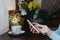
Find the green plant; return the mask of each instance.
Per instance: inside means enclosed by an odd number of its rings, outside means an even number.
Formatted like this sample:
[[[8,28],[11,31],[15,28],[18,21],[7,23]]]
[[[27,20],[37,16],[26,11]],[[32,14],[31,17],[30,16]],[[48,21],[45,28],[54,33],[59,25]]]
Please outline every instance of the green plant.
[[[42,9],[41,4],[42,3],[37,3],[36,0],[24,0],[21,5],[21,6],[25,11],[26,9],[27,15],[27,19],[31,19],[29,20],[33,21],[31,20],[41,22],[42,20],[46,20],[50,18],[49,17],[48,13],[44,10]]]

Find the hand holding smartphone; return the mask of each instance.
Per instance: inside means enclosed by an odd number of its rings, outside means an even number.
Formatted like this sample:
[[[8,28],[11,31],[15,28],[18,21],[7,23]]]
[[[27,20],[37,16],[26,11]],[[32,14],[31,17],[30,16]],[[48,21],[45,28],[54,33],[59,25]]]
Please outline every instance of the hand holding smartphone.
[[[39,33],[38,29],[36,29],[32,23],[27,19],[27,22]]]

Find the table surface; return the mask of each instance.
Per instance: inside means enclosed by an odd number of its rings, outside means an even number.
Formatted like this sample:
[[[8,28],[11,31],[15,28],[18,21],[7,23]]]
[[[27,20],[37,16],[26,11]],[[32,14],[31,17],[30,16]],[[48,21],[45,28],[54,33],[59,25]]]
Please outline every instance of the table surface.
[[[38,34],[29,34],[27,33],[26,35],[26,33],[18,35],[19,36],[14,36],[10,35],[7,33],[4,34],[0,36],[0,40],[52,40],[48,37],[40,34],[36,35]]]

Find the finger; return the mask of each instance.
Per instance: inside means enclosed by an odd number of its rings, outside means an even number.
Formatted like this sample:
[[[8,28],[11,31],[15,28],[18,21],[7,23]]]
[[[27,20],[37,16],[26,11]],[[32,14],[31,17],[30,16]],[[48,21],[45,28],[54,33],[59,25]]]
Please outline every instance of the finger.
[[[31,25],[29,25],[30,31],[32,31],[32,29],[33,29]]]
[[[43,27],[37,26],[39,29],[43,29]]]
[[[29,24],[29,28],[32,28],[31,24],[30,26]]]
[[[38,33],[35,29],[35,34],[39,34]]]
[[[39,24],[35,22],[31,23],[35,25],[37,24]]]
[[[43,29],[44,27],[44,25],[38,24],[37,25],[33,25],[38,29]]]
[[[35,29],[30,25],[30,31],[33,33],[35,33]]]
[[[38,28],[42,29],[44,26],[37,25],[33,25],[37,28]]]
[[[33,28],[32,28],[29,30],[33,33],[38,32]]]
[[[34,33],[35,33],[35,29],[30,25],[29,25],[30,27],[30,31]]]
[[[33,28],[30,28],[30,31],[33,32]]]
[[[33,27],[32,32],[33,33],[35,33],[35,29]]]

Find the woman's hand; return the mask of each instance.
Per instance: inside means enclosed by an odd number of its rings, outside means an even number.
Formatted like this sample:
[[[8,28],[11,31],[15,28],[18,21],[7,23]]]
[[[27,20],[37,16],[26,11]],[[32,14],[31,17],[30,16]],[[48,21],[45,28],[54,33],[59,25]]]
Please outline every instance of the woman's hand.
[[[45,35],[49,35],[48,36],[52,33],[50,29],[49,29],[47,25],[42,25],[34,22],[31,24],[33,24],[35,28],[37,28],[39,32]],[[32,33],[36,33],[37,35],[37,31],[30,25],[30,30]]]

